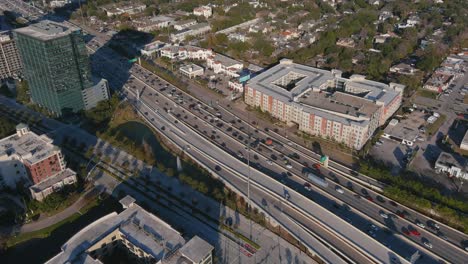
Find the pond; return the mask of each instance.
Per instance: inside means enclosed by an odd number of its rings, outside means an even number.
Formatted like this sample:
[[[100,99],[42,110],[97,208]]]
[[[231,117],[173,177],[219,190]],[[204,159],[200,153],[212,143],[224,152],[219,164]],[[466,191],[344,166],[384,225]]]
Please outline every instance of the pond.
[[[163,148],[151,129],[144,124],[136,121],[130,121],[120,125],[115,128],[115,133],[119,133],[119,136],[123,136],[134,142],[137,147],[143,147],[144,144],[148,144],[150,146],[154,156],[158,161],[167,162],[173,162],[174,158],[172,154],[168,152]],[[117,137],[118,141],[124,139]]]

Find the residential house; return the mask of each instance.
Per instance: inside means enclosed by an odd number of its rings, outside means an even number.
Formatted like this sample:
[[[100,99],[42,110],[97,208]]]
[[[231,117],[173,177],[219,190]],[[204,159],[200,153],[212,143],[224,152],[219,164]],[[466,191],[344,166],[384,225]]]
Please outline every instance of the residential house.
[[[417,69],[410,65],[406,63],[400,63],[396,65],[395,65],[390,68],[390,72],[406,75],[413,75],[417,70]]]
[[[338,39],[338,41],[336,43],[337,46],[340,46],[349,48],[353,48],[357,45],[356,44],[353,38],[340,38],[342,39]]]
[[[193,9],[193,14],[196,16],[205,16],[203,17],[208,18],[212,16],[212,8],[209,6],[201,6]]]

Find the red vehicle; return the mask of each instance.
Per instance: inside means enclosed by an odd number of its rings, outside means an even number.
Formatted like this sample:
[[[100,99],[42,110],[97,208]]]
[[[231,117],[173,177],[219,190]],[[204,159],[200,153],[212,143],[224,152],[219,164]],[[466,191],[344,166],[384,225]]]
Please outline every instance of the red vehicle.
[[[318,170],[319,168],[320,170],[321,165],[319,163],[315,163],[313,166],[313,168]]]
[[[248,250],[249,252],[253,254],[256,253],[256,249],[249,244],[245,243],[247,244],[244,244],[244,248]]]
[[[417,230],[413,229],[409,231],[411,232],[410,233],[415,236],[420,236],[420,234]]]
[[[252,257],[252,254],[247,250],[241,247],[240,250],[244,255],[248,257]]]
[[[267,146],[271,146],[273,144],[273,140],[269,138],[267,138],[265,142],[265,143]]]
[[[405,214],[403,212],[399,211],[396,212],[396,213],[399,217],[404,218],[405,218]]]
[[[411,234],[408,230],[404,230],[403,233],[406,235],[410,236]]]
[[[370,196],[366,196],[365,198],[370,201],[373,202],[373,198]]]

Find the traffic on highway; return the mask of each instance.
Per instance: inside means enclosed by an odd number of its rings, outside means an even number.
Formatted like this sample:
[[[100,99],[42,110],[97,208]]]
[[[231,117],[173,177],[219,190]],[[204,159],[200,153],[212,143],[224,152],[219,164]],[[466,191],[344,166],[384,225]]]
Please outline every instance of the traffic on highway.
[[[206,105],[141,68],[134,65],[130,70],[133,75],[128,78],[127,87],[138,91],[142,100],[153,103],[166,113],[175,117],[177,122],[184,122],[192,128],[201,132],[204,136],[217,143],[228,153],[242,161],[250,163],[252,167],[269,175],[283,183],[293,187],[304,195],[313,199],[314,193],[323,188],[332,197],[338,197],[329,199],[328,204],[320,204],[325,208],[337,212],[334,214],[356,226],[384,245],[395,250],[401,247],[401,251],[396,252],[408,259],[417,250],[405,244],[410,240],[420,245],[419,250],[427,249],[435,252],[442,251],[441,256],[445,259],[451,259],[460,255],[462,261],[467,255],[462,249],[467,236],[422,216],[392,201],[388,200],[369,188],[349,179],[350,175],[345,176],[343,172],[335,169],[330,170],[317,166],[318,160],[297,144],[286,140],[267,128],[258,128],[248,120],[244,121],[235,116],[224,107]],[[307,175],[315,175],[328,185],[321,185]],[[275,141],[274,147],[266,142],[270,140]],[[108,73],[104,77],[112,79],[112,73]],[[450,247],[444,247],[448,243],[452,243]],[[121,60],[117,65],[126,61]],[[100,44],[94,44],[96,48]],[[271,168],[274,163],[275,167]]]

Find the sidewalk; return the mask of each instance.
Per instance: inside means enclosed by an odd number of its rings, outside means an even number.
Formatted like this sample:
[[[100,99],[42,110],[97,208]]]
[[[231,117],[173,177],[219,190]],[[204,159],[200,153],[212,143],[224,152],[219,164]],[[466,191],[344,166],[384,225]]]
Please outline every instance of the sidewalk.
[[[69,217],[78,212],[79,214],[79,210],[88,203],[89,195],[93,195],[93,192],[98,189],[93,188],[84,193],[76,202],[64,210],[52,216],[42,218],[37,221],[29,223],[19,227],[19,233],[26,233],[36,231],[50,226],[55,224]]]

